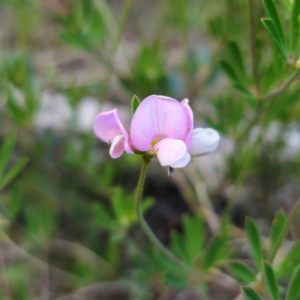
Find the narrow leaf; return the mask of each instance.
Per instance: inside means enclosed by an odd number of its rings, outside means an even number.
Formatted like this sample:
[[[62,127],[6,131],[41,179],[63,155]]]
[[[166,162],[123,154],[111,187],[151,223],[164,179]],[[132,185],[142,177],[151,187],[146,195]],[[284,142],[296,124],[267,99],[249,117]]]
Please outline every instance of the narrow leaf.
[[[245,69],[241,52],[239,46],[234,41],[230,41],[229,43],[228,41],[228,48],[231,58],[232,63],[234,63],[239,74],[245,79],[246,75]]]
[[[247,283],[254,282],[256,279],[256,275],[252,269],[250,267],[243,263],[239,262],[230,262],[229,267],[234,276],[241,280],[243,283]]]
[[[225,236],[221,235],[218,235],[214,237],[205,250],[203,260],[203,268],[204,270],[208,270],[211,266],[219,260],[219,256],[222,251],[224,251],[224,247],[226,243],[227,240]]]
[[[272,223],[270,237],[270,244],[269,253],[272,253],[273,248],[276,243],[278,239],[282,229],[284,226],[286,222],[286,215],[281,209],[280,211],[276,213],[275,217]]]
[[[253,257],[257,266],[260,271],[261,269],[261,265],[262,255],[263,257],[261,242],[259,232],[254,220],[247,218],[245,226],[247,237],[250,247]]]
[[[280,36],[272,20],[271,19],[263,18],[262,17],[261,21],[267,30],[269,34],[279,49],[282,55],[285,60],[287,59],[286,49],[280,38]]]
[[[223,71],[229,78],[230,79],[235,83],[240,83],[240,80],[234,71],[228,63],[224,61],[220,61],[219,63],[221,68]]]
[[[281,23],[279,18],[278,13],[273,0],[262,0],[262,2],[268,17],[271,19],[274,24],[277,31],[278,32],[281,43],[285,46],[285,40],[283,31]]]
[[[293,275],[288,288],[285,300],[296,300],[297,298],[300,294],[300,265],[295,271],[293,274]]]
[[[268,262],[264,261],[263,264],[263,272],[267,287],[272,300],[280,300],[279,295],[279,290],[277,280],[276,280],[274,272],[271,265]]]
[[[3,179],[0,184],[0,189],[2,189],[14,179],[21,171],[27,163],[29,159],[25,157],[22,157],[7,173],[3,178]]]
[[[294,270],[296,266],[300,264],[300,242],[297,242],[292,246],[284,256],[280,262],[275,267],[276,274],[278,278],[289,276]]]
[[[131,106],[132,115],[134,115],[134,114],[136,110],[140,104],[141,102],[139,98],[135,95],[134,95],[132,99]]]
[[[294,0],[292,6],[291,16],[290,21],[290,52],[293,53],[297,50],[298,43],[299,41],[300,21],[300,1],[298,0]]]
[[[13,150],[15,144],[16,136],[13,132],[10,132],[6,137],[4,141],[4,143],[1,150],[0,159],[0,178],[2,178],[4,172],[7,165],[8,164],[11,153]]]
[[[252,287],[244,287],[242,288],[245,299],[246,300],[262,300],[262,299]]]

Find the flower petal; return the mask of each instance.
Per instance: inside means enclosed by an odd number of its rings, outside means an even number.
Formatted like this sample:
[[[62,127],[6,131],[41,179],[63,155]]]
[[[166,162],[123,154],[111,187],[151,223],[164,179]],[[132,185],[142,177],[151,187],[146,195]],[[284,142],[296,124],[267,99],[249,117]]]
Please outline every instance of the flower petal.
[[[182,104],[187,116],[188,122],[188,133],[185,142],[188,149],[190,148],[192,142],[193,136],[193,131],[194,127],[193,122],[193,112],[190,107],[188,103],[189,103],[189,100],[187,98],[183,100],[182,99],[181,104]]]
[[[120,157],[123,154],[124,150],[124,145],[125,137],[122,135],[119,135],[115,136],[112,142],[109,153],[110,153],[110,156],[115,159],[116,158]]]
[[[154,147],[154,150],[158,150],[156,154],[159,161],[162,166],[169,166],[178,161],[185,155],[187,149],[185,143],[181,140],[177,140],[169,138],[165,138],[157,143]]]
[[[151,149],[151,144],[157,139],[170,138],[185,141],[188,134],[190,120],[183,105],[175,99],[163,96],[152,95],[143,100],[137,109],[133,117],[131,124],[131,138],[133,146],[140,151],[146,151]]]
[[[97,136],[105,142],[108,143],[112,143],[114,138],[118,135],[123,135],[125,139],[124,145],[127,153],[133,154],[133,152],[130,146],[129,136],[127,131],[121,120],[119,113],[117,109],[113,109],[113,110],[107,112],[101,113],[97,116],[94,122],[94,131]]]
[[[182,168],[186,166],[189,162],[191,158],[190,154],[187,151],[182,158],[174,163],[170,165],[173,168]]]
[[[208,154],[216,150],[218,146],[220,138],[218,132],[213,129],[208,128],[202,129],[204,128],[195,128],[193,132],[193,138],[191,146],[189,150],[187,151],[193,156],[200,156]]]

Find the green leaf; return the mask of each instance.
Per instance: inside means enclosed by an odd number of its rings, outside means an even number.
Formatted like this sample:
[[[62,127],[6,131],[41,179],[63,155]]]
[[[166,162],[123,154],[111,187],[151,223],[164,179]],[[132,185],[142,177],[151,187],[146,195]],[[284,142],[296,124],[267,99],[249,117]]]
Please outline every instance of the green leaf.
[[[246,221],[245,227],[248,240],[253,257],[257,266],[260,271],[261,269],[261,261],[263,256],[261,242],[259,232],[254,220],[247,218]]]
[[[238,91],[248,100],[249,104],[251,104],[252,107],[256,107],[257,103],[256,98],[242,85],[238,83],[236,83],[235,85],[234,83],[234,88]]]
[[[2,178],[3,174],[8,163],[15,144],[16,138],[16,137],[15,133],[11,132],[10,132],[5,139],[1,150],[0,161],[0,178]]]
[[[242,288],[245,299],[246,300],[262,300],[262,299],[252,287],[244,287]]]
[[[171,234],[171,240],[172,250],[185,262],[189,264],[189,257],[188,257],[184,247],[183,240],[182,236],[177,232],[175,231],[174,230]]]
[[[284,277],[289,275],[294,271],[295,267],[296,266],[300,264],[300,241],[296,243],[295,243],[284,256],[280,262],[275,267],[275,271],[278,278]]]
[[[256,279],[256,275],[252,269],[250,267],[243,263],[239,262],[230,262],[229,267],[234,276],[241,280],[243,283],[247,283],[254,282]]]
[[[2,189],[14,179],[21,171],[27,163],[29,159],[25,157],[19,159],[17,163],[5,174],[0,184],[0,189]]]
[[[270,245],[269,252],[270,254],[273,250],[274,245],[275,245],[284,226],[286,222],[286,214],[281,210],[277,212],[274,219],[272,223],[270,237]]]
[[[280,300],[279,295],[279,290],[277,280],[276,280],[274,272],[271,265],[268,262],[264,261],[263,264],[263,272],[267,287],[272,300]]]
[[[292,9],[292,5],[291,0],[282,0],[284,3],[288,11],[291,12]]]
[[[262,17],[261,21],[267,30],[269,34],[279,49],[284,59],[287,60],[287,56],[286,49],[285,45],[283,44],[280,38],[280,36],[275,26],[275,25],[271,19],[263,18]]]
[[[239,46],[233,41],[229,41],[228,44],[228,48],[231,59],[231,62],[235,65],[236,69],[243,79],[245,79],[246,75],[245,69],[241,52]]]
[[[205,250],[202,265],[204,270],[208,270],[214,264],[219,260],[220,252],[221,254],[223,250],[224,252],[224,247],[226,243],[227,239],[225,235],[216,235],[209,244]]]
[[[11,217],[15,217],[19,212],[21,207],[21,191],[20,187],[16,186],[15,185],[12,189],[10,198],[9,202],[7,206],[9,213]]]
[[[219,63],[220,66],[223,71],[229,78],[230,79],[235,83],[241,83],[239,77],[237,75],[228,63],[222,60]]]
[[[299,41],[300,19],[300,1],[298,0],[294,0],[292,6],[291,16],[290,21],[290,52],[293,53],[297,50],[298,45]]]
[[[186,214],[183,218],[183,227],[184,235],[185,239],[184,240],[186,252],[192,264],[201,252],[203,244],[204,236],[204,229],[205,227],[200,217],[196,215],[192,217]]]
[[[296,300],[297,298],[300,294],[300,265],[294,272],[289,285],[286,296],[285,300]]]
[[[139,98],[135,95],[134,95],[132,99],[131,106],[132,115],[134,115],[134,114],[136,110],[140,104],[141,102]]]
[[[274,24],[279,36],[279,38],[283,46],[286,48],[285,40],[283,31],[281,23],[279,18],[278,13],[273,0],[262,0],[262,2],[268,17],[271,19]]]

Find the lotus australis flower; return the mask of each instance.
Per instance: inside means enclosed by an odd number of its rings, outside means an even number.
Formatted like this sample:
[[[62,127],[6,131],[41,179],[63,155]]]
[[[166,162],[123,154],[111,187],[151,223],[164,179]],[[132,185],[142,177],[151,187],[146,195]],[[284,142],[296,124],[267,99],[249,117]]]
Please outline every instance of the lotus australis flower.
[[[188,164],[192,156],[200,156],[208,154],[216,150],[220,138],[218,133],[214,129],[206,128],[194,128],[193,123],[193,113],[186,98],[181,102],[171,98],[163,96],[151,95],[142,101],[135,112],[132,119],[130,130],[125,126],[121,120],[117,109],[102,113],[97,116],[94,122],[94,130],[97,136],[105,142],[110,144],[110,154],[112,158],[117,158],[121,156],[124,151],[130,154],[145,154],[149,156],[157,157],[162,166],[168,166],[172,168],[183,168]]]

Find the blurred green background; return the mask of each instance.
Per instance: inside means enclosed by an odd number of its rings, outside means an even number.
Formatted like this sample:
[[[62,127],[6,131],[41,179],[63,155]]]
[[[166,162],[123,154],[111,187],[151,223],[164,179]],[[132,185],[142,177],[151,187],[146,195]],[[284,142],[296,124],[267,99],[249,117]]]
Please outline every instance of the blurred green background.
[[[293,207],[300,195],[300,137],[299,30],[300,1],[244,0],[151,0],[0,0],[0,300],[51,299],[157,299],[162,300],[217,299],[300,299],[300,242],[300,219]],[[142,158],[137,155],[124,155],[116,161],[110,158],[107,146],[93,134],[93,121],[99,112],[117,108],[126,124],[130,124],[131,117],[130,102],[135,93],[141,100],[152,94],[165,95],[181,100],[187,97],[194,112],[195,127],[212,127],[221,134],[219,149],[211,155],[195,159],[183,170],[177,169],[172,179],[167,176],[167,169],[152,161],[145,186],[143,208],[146,219],[156,236],[182,261],[204,276],[201,280],[176,266],[154,247],[140,228],[134,212],[134,194]],[[245,286],[244,295],[240,294],[240,286]],[[270,262],[261,264],[261,258]]]

